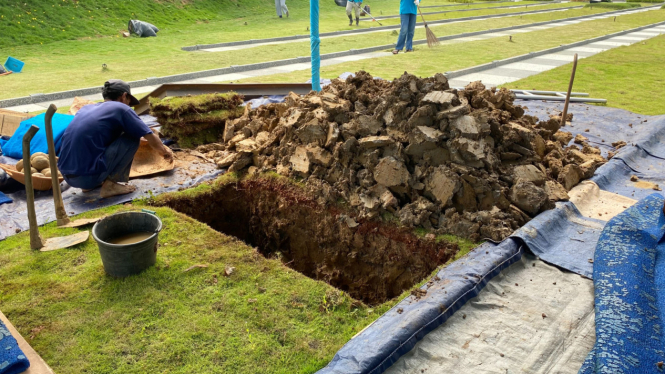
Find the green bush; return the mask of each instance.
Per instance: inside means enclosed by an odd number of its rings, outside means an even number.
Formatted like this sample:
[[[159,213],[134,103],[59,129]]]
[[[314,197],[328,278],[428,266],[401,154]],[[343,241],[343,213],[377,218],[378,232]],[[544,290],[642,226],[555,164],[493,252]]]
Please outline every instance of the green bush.
[[[640,4],[630,3],[606,3],[602,2],[600,3],[587,4],[583,7],[588,8],[597,8],[612,9],[619,10],[624,9],[641,7],[641,5]]]
[[[636,3],[663,3],[663,0],[626,0],[627,2]]]

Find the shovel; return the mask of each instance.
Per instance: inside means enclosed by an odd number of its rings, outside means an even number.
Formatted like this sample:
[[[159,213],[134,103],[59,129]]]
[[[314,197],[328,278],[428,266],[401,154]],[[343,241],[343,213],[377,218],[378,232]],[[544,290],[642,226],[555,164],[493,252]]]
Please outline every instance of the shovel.
[[[25,167],[25,176],[26,198],[28,214],[30,234],[30,245],[32,249],[39,250],[43,252],[66,248],[87,241],[90,232],[86,231],[64,237],[49,238],[45,241],[41,236],[38,228],[34,203],[34,193],[32,181],[32,174],[30,165],[30,143],[35,134],[40,128],[33,125],[26,133],[23,138],[22,144],[23,148],[23,160]],[[56,172],[56,181],[57,179],[57,170]]]
[[[56,159],[52,127],[52,119],[57,109],[55,105],[51,104],[47,110],[45,117],[45,124],[46,136],[48,147],[50,170],[51,170],[52,186],[56,217],[58,227],[66,228],[75,227],[79,227],[91,224],[96,222],[101,218],[83,219],[79,219],[71,222],[65,210],[60,187],[60,182],[58,176]]]

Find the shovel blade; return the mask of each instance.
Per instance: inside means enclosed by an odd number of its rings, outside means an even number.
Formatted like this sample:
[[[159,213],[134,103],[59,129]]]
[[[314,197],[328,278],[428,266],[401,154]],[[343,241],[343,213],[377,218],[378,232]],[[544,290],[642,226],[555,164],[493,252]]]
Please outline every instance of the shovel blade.
[[[47,239],[44,246],[39,250],[42,252],[47,252],[70,247],[84,242],[88,240],[89,236],[89,231],[86,231],[63,237],[59,237],[51,238]]]
[[[73,228],[80,227],[92,224],[97,222],[103,217],[97,217],[99,218],[82,219],[78,219],[61,226],[57,226],[60,228]]]

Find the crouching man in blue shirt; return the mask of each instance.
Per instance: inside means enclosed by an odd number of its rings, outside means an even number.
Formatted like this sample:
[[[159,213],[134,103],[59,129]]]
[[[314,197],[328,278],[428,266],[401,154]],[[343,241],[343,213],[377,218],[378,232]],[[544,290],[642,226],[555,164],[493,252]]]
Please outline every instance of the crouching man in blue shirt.
[[[102,198],[130,193],[137,189],[128,183],[132,161],[139,146],[141,137],[145,138],[151,147],[168,160],[172,160],[173,154],[169,148],[163,145],[159,138],[137,115],[131,107],[136,105],[140,102],[131,94],[129,85],[121,80],[110,80],[105,83],[102,93],[105,102],[85,106],[78,112],[63,134],[58,165],[59,170],[69,185],[88,191],[101,186],[100,194]]]

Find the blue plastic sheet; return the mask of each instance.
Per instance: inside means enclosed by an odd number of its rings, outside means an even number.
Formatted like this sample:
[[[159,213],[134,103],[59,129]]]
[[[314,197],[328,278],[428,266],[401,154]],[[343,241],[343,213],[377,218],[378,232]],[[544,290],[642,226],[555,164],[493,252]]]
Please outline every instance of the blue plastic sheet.
[[[365,330],[340,349],[331,362],[317,374],[337,374],[382,373],[403,355],[412,349],[414,345],[428,333],[442,324],[467,301],[475,297],[490,280],[508,266],[520,260],[523,253],[521,246],[517,241],[509,239],[497,245],[486,243],[476,248],[466,256],[441,270],[436,276],[441,279],[427,284],[420,288],[427,291],[426,295],[420,298],[409,296],[382,316]]]
[[[2,155],[18,159],[22,158],[22,141],[25,134],[32,125],[38,126],[40,130],[35,135],[31,141],[30,146],[30,155],[39,152],[48,153],[48,146],[46,140],[44,118],[45,120],[45,113],[23,121],[22,122],[11,138],[7,142],[2,145]],[[68,125],[73,120],[74,116],[55,113],[52,122],[52,127],[56,154],[59,152],[62,136]]]
[[[557,208],[540,214],[514,233],[512,237],[521,239],[528,249],[542,260],[589,278],[593,276],[593,254],[599,236],[606,222],[583,217],[573,203],[566,202],[557,204]]]
[[[0,320],[0,374],[18,374],[23,372],[29,368],[30,364],[26,357],[19,347],[17,341],[10,333],[4,323]]]
[[[4,193],[0,192],[0,205],[13,202],[13,200],[5,195]]]
[[[596,343],[579,372],[583,374],[610,373],[614,374],[664,372],[656,366],[665,356],[665,339],[663,327],[665,320],[665,299],[662,294],[665,288],[665,217],[662,210],[665,199],[660,194],[653,194],[610,220],[601,234],[596,250],[594,272]]]
[[[273,103],[280,103],[284,101],[285,96],[283,95],[273,95],[269,96],[265,96],[260,98],[253,99],[245,102],[246,105],[251,105],[251,108],[256,108],[262,105],[265,105]]]

